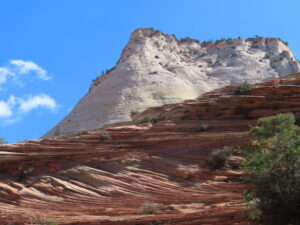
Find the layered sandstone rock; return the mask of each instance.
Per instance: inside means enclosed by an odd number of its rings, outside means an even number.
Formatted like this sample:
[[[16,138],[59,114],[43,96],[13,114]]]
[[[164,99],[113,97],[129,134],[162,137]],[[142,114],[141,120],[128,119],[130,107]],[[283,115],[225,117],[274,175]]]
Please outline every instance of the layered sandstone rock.
[[[60,123],[47,133],[44,137],[50,137],[57,133],[70,133],[88,129],[98,128],[108,124],[131,120],[131,114],[142,111],[149,107],[182,102],[187,99],[193,99],[206,92],[228,85],[245,82],[253,83],[283,76],[300,71],[298,62],[284,42],[275,38],[238,39],[222,41],[215,43],[197,43],[192,40],[177,41],[172,35],[167,35],[152,29],[137,29],[131,36],[127,45],[124,49],[114,69],[96,79],[92,84],[89,91],[66,117]]]
[[[299,122],[300,104],[300,73],[287,77],[258,84],[246,95],[234,96],[234,87],[230,86],[208,93],[195,100],[188,100],[182,103],[150,108],[133,119],[136,121],[149,116],[159,119],[157,123],[151,124],[122,123],[75,134],[0,146],[0,220],[0,224],[33,224],[42,219],[49,221],[54,218],[60,224],[148,225],[152,224],[197,225],[250,225],[245,212],[246,206],[243,201],[243,190],[249,186],[238,178],[244,173],[240,170],[208,170],[206,161],[213,150],[226,146],[242,146],[250,141],[246,134],[250,125],[254,125],[259,117],[284,112],[294,112]],[[154,214],[148,215],[141,213],[141,207],[148,201],[152,202],[156,209]]]

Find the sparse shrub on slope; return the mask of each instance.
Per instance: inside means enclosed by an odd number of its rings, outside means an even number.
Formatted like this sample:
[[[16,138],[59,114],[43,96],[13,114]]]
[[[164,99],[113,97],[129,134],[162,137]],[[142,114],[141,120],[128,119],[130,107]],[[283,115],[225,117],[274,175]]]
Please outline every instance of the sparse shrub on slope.
[[[232,154],[233,151],[232,148],[226,146],[221,149],[218,149],[212,152],[212,154],[210,158],[207,162],[208,167],[211,169],[225,169],[229,168],[229,166],[228,162],[229,158]]]
[[[30,218],[31,222],[31,224],[40,225],[57,225],[58,223],[56,222],[56,218],[52,218],[51,216],[51,218],[43,217],[38,217],[34,215],[33,214]]]
[[[247,83],[242,83],[244,84],[241,84],[235,88],[234,93],[236,95],[245,95],[249,93],[252,89],[253,88],[251,84]]]
[[[160,33],[161,33],[161,31],[157,29],[155,29],[151,27],[152,28],[149,28],[151,32],[149,36],[150,37],[152,37]]]
[[[146,116],[142,118],[137,121],[136,124],[151,123],[152,123],[152,124],[157,122],[158,121],[157,117],[150,116]]]
[[[247,193],[245,200],[249,201],[250,217],[265,225],[299,225],[300,221],[300,128],[295,125],[295,116],[291,113],[286,114],[278,114],[277,116],[267,117],[259,119],[258,126],[252,127],[249,134],[253,137],[252,147],[244,151],[246,156],[243,166],[248,173],[248,180],[255,186],[251,193]]]
[[[189,37],[183,37],[185,38],[181,38],[180,41],[185,42],[192,42],[199,43],[200,41],[196,39],[193,39]]]
[[[143,206],[142,206],[140,210],[142,214],[144,214],[148,215],[153,214],[156,212],[156,209],[153,203],[149,201],[146,201]]]

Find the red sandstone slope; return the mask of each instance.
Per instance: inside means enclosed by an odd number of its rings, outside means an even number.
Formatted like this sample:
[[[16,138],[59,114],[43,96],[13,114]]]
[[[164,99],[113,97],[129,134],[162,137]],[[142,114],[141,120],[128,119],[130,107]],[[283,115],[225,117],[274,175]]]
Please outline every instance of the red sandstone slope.
[[[249,125],[254,124],[258,117],[275,114],[279,112],[294,112],[297,117],[300,110],[300,73],[288,77],[259,84],[246,96],[236,96],[232,94],[234,87],[228,87],[208,93],[199,99],[186,101],[184,103],[148,109],[135,120],[147,115],[156,116],[160,118],[159,123],[135,125],[129,123],[110,126],[100,130],[93,130],[76,135],[62,136],[50,139],[44,139],[0,146],[0,178],[0,224],[29,224],[41,218],[48,220],[54,217],[59,224],[147,225],[162,224],[191,225],[248,225],[242,193],[246,186],[237,179],[243,172],[238,170],[221,171],[207,169],[205,161],[213,149],[225,146],[241,145],[250,140],[246,135]],[[144,215],[139,210],[146,200],[155,203],[158,211],[152,215]]]

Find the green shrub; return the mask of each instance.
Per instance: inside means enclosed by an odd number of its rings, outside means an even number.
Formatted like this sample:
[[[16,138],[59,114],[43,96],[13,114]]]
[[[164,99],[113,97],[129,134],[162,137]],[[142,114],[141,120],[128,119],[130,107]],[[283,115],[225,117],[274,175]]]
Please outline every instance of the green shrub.
[[[255,186],[251,193],[253,200],[247,196],[249,203],[250,217],[266,225],[298,225],[300,220],[300,132],[300,128],[295,125],[295,118],[292,113],[288,113],[259,119],[257,126],[251,128],[249,133],[253,138],[252,147],[244,151],[245,159],[242,165],[248,173],[247,179]]]
[[[156,209],[153,203],[149,201],[146,201],[142,207],[140,209],[141,213],[144,214],[151,215],[149,214],[154,214],[156,211]]]
[[[226,39],[225,38],[221,38],[216,40],[215,39],[215,44],[221,43],[226,41]]]
[[[287,47],[289,44],[287,41],[284,41],[280,39]]]
[[[161,34],[161,31],[157,29],[155,29],[151,27],[152,28],[149,28],[151,32],[150,31],[149,37],[152,37],[158,35],[160,32]]]
[[[206,47],[210,45],[210,44],[214,44],[213,43],[212,41],[205,41],[201,42],[201,46],[203,47]]]
[[[181,38],[180,41],[185,42],[192,42],[199,43],[200,41],[196,39],[193,39],[189,37],[183,37],[185,38]]]
[[[175,34],[171,34],[172,38],[173,37],[177,42],[178,40]]]
[[[158,122],[158,121],[157,117],[150,116],[146,116],[142,118],[135,123],[139,124],[148,123],[153,123],[151,124]]]
[[[22,180],[27,177],[31,175],[33,173],[34,169],[35,168],[28,168],[24,169],[21,165],[18,169],[19,171],[19,179]]]
[[[213,151],[210,158],[207,162],[208,167],[211,169],[225,169],[229,168],[228,162],[229,158],[232,154],[233,151],[232,148],[228,147],[224,147],[224,148]]]
[[[138,111],[132,110],[130,112],[130,116],[133,117],[137,115],[138,113]]]
[[[253,88],[251,84],[246,83],[242,83],[244,84],[241,84],[234,89],[234,94],[237,95],[245,95],[249,93]]]
[[[31,222],[31,224],[40,225],[57,225],[58,223],[56,222],[56,218],[52,218],[51,216],[51,218],[43,217],[38,217],[34,215],[33,214],[30,218]]]

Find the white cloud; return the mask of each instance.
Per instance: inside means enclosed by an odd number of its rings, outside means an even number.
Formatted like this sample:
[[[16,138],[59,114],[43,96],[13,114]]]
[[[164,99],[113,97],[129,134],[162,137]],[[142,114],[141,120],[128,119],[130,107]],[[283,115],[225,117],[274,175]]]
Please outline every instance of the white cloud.
[[[7,77],[12,74],[9,69],[4,67],[0,67],[0,84],[2,84],[6,82],[7,81]]]
[[[38,94],[36,95],[22,98],[11,95],[7,101],[0,101],[0,122],[6,124],[10,124],[19,121],[23,118],[24,114],[38,108],[43,108],[51,111],[55,111],[58,107],[58,105],[55,100],[51,97],[45,94]]]
[[[53,110],[57,108],[57,105],[54,99],[49,96],[45,94],[40,94],[29,98],[25,100],[23,99],[19,99],[20,107],[19,105],[19,110],[24,113],[32,110],[39,107],[45,108],[51,110]]]
[[[24,76],[19,76],[22,75],[32,73],[29,75],[34,75],[39,79],[44,81],[48,81],[52,78],[49,76],[47,71],[40,66],[35,63],[31,61],[26,61],[19,59],[17,60],[10,60],[8,64],[6,66],[0,67],[0,89],[1,91],[3,85],[7,82],[9,77],[14,79],[15,84],[23,84],[22,80]]]
[[[47,94],[25,95],[21,97],[17,97],[12,94],[7,100],[3,100],[3,96],[0,100],[0,126],[14,123],[22,120],[26,114],[34,110],[38,109],[54,111],[58,109],[58,105],[54,99]],[[11,60],[4,66],[0,67],[0,91],[13,91],[11,84],[6,83],[12,80],[13,84],[25,87],[23,84],[25,79],[29,79],[33,76],[40,80],[46,81],[51,79],[47,71],[40,66],[35,63],[31,61],[25,61],[21,59],[16,60]],[[21,76],[27,74],[31,76]]]
[[[49,80],[52,78],[48,75],[47,71],[35,63],[30,61],[18,60],[11,60],[9,63],[15,67],[13,68],[16,72],[18,74],[27,74],[31,72],[36,72],[38,76],[39,79],[44,80]]]
[[[12,114],[12,112],[9,106],[9,104],[3,101],[0,101],[0,118],[7,118],[11,116]]]

